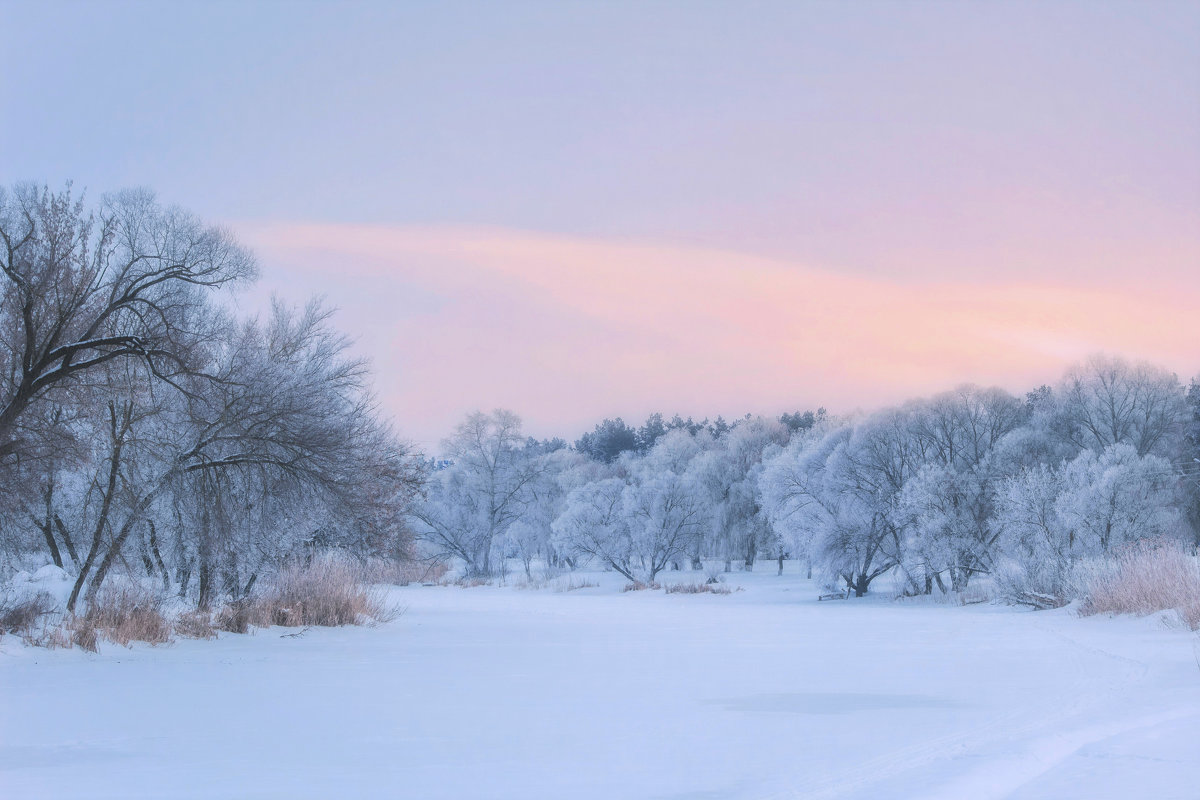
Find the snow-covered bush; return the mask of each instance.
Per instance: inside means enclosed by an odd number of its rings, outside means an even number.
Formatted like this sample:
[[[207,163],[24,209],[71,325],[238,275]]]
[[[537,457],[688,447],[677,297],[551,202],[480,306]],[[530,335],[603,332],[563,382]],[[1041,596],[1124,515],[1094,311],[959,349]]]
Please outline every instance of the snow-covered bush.
[[[734,589],[726,585],[718,583],[700,582],[694,583],[685,583],[667,584],[664,589],[664,594],[703,594],[707,593],[719,595],[728,595],[732,593]]]

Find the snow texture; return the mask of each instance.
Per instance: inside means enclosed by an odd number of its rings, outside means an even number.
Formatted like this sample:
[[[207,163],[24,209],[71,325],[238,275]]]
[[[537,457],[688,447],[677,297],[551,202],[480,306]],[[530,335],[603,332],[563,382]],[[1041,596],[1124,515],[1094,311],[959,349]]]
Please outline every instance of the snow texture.
[[[393,591],[405,614],[377,628],[313,629],[289,639],[281,628],[157,648],[104,646],[100,655],[26,648],[8,636],[0,644],[0,798],[552,798],[838,798],[1196,798],[1200,793],[1200,676],[1197,637],[1154,618],[1077,618],[1070,609],[1034,613],[989,604],[963,607],[882,597],[817,603],[817,586],[794,574],[732,573],[728,585],[746,589],[726,596],[617,591],[624,580],[611,573],[564,576],[538,590],[507,587],[410,587]],[[553,590],[585,578],[602,585],[569,592]],[[666,583],[699,579],[700,573],[664,572]]]

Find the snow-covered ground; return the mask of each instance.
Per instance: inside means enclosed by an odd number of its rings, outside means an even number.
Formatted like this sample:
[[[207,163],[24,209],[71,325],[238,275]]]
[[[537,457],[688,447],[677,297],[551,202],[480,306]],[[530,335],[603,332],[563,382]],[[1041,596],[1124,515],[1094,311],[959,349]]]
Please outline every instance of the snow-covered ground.
[[[985,605],[965,607],[891,602],[885,598],[818,603],[813,583],[768,571],[729,578],[746,590],[727,596],[619,592],[620,579],[599,575],[600,587],[568,592],[492,587],[411,587],[394,591],[404,615],[379,628],[316,629],[289,639],[281,628],[157,648],[105,646],[100,654],[22,648],[9,636],[0,646],[0,798],[573,798],[1068,798],[1200,798],[1200,668],[1196,635],[1166,627],[1160,619],[1079,619],[1069,610],[1035,613]]]

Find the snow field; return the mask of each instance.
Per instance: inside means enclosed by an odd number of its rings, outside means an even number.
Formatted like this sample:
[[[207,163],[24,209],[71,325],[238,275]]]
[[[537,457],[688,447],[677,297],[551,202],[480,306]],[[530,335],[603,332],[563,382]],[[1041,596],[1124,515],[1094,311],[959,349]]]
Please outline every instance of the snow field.
[[[817,603],[814,583],[766,570],[729,576],[743,591],[724,596],[618,591],[625,581],[609,573],[575,576],[601,585],[569,592],[502,587],[405,587],[392,592],[404,615],[376,628],[313,629],[290,639],[283,628],[157,648],[104,646],[100,655],[22,648],[9,636],[0,645],[0,798],[328,798],[909,798],[1196,798],[1200,793],[1200,676],[1195,635],[1165,626],[1160,618],[1076,618],[1070,610],[1035,613],[988,605],[961,607],[889,601],[886,597]],[[664,573],[666,583],[695,580],[700,573]]]

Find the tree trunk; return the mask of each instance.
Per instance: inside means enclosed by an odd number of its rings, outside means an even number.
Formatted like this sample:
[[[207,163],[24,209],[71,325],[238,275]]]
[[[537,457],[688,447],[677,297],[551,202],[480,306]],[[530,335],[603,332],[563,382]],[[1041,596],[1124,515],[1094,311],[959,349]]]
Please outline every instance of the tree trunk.
[[[844,576],[849,588],[853,590],[856,597],[862,597],[867,594],[869,585],[871,578],[866,572],[864,572],[852,577]]]
[[[151,552],[162,576],[164,593],[169,590],[170,582],[169,571],[163,559],[157,542],[156,527],[153,521],[147,520],[147,524],[149,529],[149,544]]]
[[[34,519],[34,523],[43,533],[46,543],[55,566],[62,568],[64,566],[61,555],[53,534],[52,523],[48,517],[44,524]]]
[[[198,589],[198,608],[203,609],[208,609],[211,605],[212,581],[212,566],[208,561],[202,558],[200,563]]]
[[[181,600],[186,598],[192,572],[191,561],[189,560],[180,566],[177,577],[179,585],[178,595]]]
[[[101,506],[88,554],[80,570],[67,603],[67,611],[74,613],[80,592],[86,581],[100,549],[103,533],[108,524],[108,519],[121,465],[121,458],[125,433],[128,431],[133,408],[128,404],[124,408],[120,419],[114,402],[108,404],[112,442],[108,477]],[[114,555],[111,548],[102,563],[103,571],[99,576],[101,581]],[[89,587],[88,599],[94,599],[98,586]]]
[[[140,549],[139,552],[147,577],[153,577],[155,574],[155,567],[149,555],[147,546],[143,543],[143,545]]]
[[[54,564],[59,567],[64,567],[61,555],[53,534],[53,525],[52,521],[53,513],[53,479],[50,477],[44,496],[45,515],[44,522],[40,522],[34,517],[34,524],[42,530]]]
[[[54,516],[54,523],[65,546],[70,557],[77,566],[80,562],[73,540],[65,524],[57,513]]]

